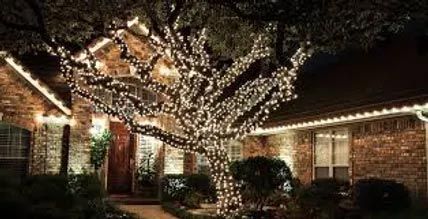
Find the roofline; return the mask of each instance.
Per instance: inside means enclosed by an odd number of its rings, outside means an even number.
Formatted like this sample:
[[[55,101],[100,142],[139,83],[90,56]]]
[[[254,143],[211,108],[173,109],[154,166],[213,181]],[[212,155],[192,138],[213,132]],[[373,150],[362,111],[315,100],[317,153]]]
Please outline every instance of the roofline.
[[[88,48],[90,52],[94,53],[110,43],[111,41],[111,39],[103,37],[101,37],[101,39],[96,43],[92,46],[89,46]],[[141,24],[138,17],[135,17],[135,18],[127,22],[127,26],[130,27],[137,24]],[[83,50],[82,52],[77,53],[76,57],[78,61],[79,60],[83,60],[86,56]],[[119,30],[119,33],[123,33],[125,31],[123,30]]]
[[[304,122],[293,123],[288,125],[276,126],[268,128],[261,128],[257,129],[249,135],[264,135],[279,134],[284,132],[288,130],[297,130],[318,128],[321,127],[338,125],[377,119],[383,118],[387,118],[405,115],[414,115],[419,112],[428,111],[428,102],[424,102],[426,103],[422,105],[417,104],[411,105],[407,105],[400,107],[394,107],[379,109],[380,110],[365,111],[357,113],[351,113],[346,115],[333,117],[329,117],[322,119],[311,120]]]
[[[63,101],[55,96],[53,91],[46,85],[38,79],[34,78],[35,76],[33,75],[29,72],[24,69],[22,65],[18,64],[14,59],[14,58],[10,56],[6,56],[4,59],[15,71],[18,74],[22,77],[35,88],[46,98],[56,106],[64,113],[68,116],[72,115],[71,110],[71,109],[66,106]],[[1,52],[2,55],[6,54],[5,52]]]

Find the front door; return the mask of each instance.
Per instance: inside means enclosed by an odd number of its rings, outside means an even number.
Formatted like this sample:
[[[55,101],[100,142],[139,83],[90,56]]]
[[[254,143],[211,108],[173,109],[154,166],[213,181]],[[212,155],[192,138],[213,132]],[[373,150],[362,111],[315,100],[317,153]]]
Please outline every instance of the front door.
[[[112,144],[109,150],[108,163],[107,189],[110,194],[126,194],[132,192],[133,178],[134,163],[135,155],[135,140],[134,135],[129,132],[125,125],[121,123],[117,122],[110,122],[110,131],[111,129],[113,139]]]

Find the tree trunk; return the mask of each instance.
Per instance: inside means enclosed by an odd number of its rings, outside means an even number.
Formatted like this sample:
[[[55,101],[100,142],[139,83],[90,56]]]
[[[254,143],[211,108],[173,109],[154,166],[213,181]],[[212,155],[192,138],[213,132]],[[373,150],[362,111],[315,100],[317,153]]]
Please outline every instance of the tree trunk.
[[[227,153],[223,150],[216,150],[205,153],[208,160],[212,177],[216,187],[217,199],[217,214],[222,217],[231,218],[235,216],[242,207],[242,199],[241,195],[239,191],[239,186],[232,176],[232,174],[229,169],[230,163],[228,159]]]

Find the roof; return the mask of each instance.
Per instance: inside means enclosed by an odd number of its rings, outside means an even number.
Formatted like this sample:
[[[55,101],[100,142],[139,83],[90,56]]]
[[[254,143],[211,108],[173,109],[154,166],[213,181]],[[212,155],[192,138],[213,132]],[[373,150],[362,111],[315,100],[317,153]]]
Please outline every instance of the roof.
[[[301,74],[296,82],[296,91],[298,98],[290,102],[282,104],[267,123],[266,127],[280,126],[335,116],[341,116],[369,110],[379,110],[390,107],[400,107],[405,105],[424,104],[428,102],[428,53],[420,50],[421,46],[420,41],[416,40],[414,36],[402,36],[379,48],[374,49],[368,52],[360,52],[340,57],[328,65],[317,68],[312,71],[306,71]]]
[[[63,113],[67,115],[71,115],[71,111],[70,109],[62,99],[52,90],[50,86],[47,86],[45,82],[35,75],[14,58],[10,56],[6,56],[5,59],[6,63],[8,63],[15,71],[18,74],[31,85],[47,99],[60,109]]]

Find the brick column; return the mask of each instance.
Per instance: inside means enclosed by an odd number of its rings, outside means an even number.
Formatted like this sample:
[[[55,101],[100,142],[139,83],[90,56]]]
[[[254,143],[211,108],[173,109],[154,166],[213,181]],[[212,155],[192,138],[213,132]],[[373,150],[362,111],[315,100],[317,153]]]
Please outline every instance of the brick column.
[[[70,136],[69,163],[69,168],[75,173],[79,173],[85,170],[89,171],[91,170],[90,161],[90,145],[91,141],[90,139],[91,135],[90,133],[90,129],[92,125],[92,105],[86,101],[79,97],[72,95],[72,116],[75,123],[71,125]]]
[[[190,175],[196,173],[196,158],[195,154],[187,153],[184,154],[183,173],[185,175]]]

